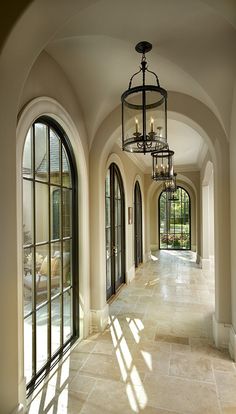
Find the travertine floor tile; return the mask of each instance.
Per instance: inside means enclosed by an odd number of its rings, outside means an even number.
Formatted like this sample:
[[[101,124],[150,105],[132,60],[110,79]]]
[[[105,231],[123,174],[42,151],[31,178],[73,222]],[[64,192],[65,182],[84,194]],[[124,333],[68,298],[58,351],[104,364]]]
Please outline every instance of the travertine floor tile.
[[[218,392],[220,400],[223,401],[230,402],[236,405],[236,373],[215,371],[215,375],[217,387]]]
[[[169,374],[173,376],[200,380],[202,381],[213,382],[213,375],[211,361],[208,357],[202,356],[194,355],[190,353],[184,354],[172,354],[170,362],[170,369]]]
[[[160,407],[171,410],[176,410],[182,413],[195,414],[220,414],[215,386],[216,385],[204,382],[188,380],[166,376],[154,376],[148,374],[144,382],[145,391],[148,397],[149,404],[153,406]]]
[[[206,271],[202,271],[195,263],[192,252],[169,252],[163,251],[156,254],[158,261],[149,261],[137,269],[135,279],[127,286],[122,288],[118,296],[109,306],[109,323],[104,332],[94,334],[76,346],[69,356],[34,399],[29,407],[29,414],[129,414],[133,413],[156,414],[236,414],[236,369],[226,350],[219,350],[214,347],[212,335],[212,314],[214,310],[214,277]]]

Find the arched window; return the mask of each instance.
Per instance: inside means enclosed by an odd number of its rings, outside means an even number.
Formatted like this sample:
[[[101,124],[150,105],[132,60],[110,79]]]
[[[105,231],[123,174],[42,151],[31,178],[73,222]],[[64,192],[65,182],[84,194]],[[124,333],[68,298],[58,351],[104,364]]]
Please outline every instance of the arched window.
[[[134,195],[134,246],[135,266],[137,267],[143,261],[142,242],[142,197],[139,183],[137,180],[135,184]]]
[[[106,176],[105,189],[105,210],[106,218],[105,222],[106,228],[106,285],[107,299],[114,295],[121,284],[125,282],[125,213],[124,192],[122,180],[120,172],[116,164],[112,163],[109,168]]]
[[[23,276],[24,298],[24,365],[28,391],[39,381],[51,365],[78,334],[78,309],[76,301],[77,293],[77,227],[76,223],[77,217],[76,192],[77,182],[75,165],[72,151],[68,140],[62,128],[49,117],[41,117],[35,121],[28,131],[25,141],[23,156],[23,254],[24,272]]]
[[[187,191],[181,187],[178,187],[174,198],[168,196],[170,195],[164,191],[161,194],[159,198],[159,249],[171,249],[175,250],[179,249],[190,250],[191,248],[191,206],[190,199],[189,195]]]

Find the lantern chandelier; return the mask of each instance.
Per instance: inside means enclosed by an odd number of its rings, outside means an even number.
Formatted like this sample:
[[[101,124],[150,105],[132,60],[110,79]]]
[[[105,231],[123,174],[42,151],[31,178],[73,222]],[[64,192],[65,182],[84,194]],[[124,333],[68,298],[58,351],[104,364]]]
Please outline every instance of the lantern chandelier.
[[[177,188],[176,179],[177,173],[174,173],[173,178],[169,179],[166,180],[163,185],[163,191],[165,191],[170,194],[176,192]]]
[[[149,42],[143,41],[137,44],[135,48],[137,52],[142,54],[141,65],[138,71],[131,76],[128,89],[121,95],[122,109],[122,149],[129,152],[140,153],[144,153],[162,150],[168,147],[167,140],[167,91],[160,86],[158,76],[153,72],[149,70],[145,54],[153,48]],[[133,81],[140,73],[142,76],[142,83],[138,86],[133,86]],[[154,77],[155,84],[146,84],[146,78],[147,72]]]
[[[174,151],[173,151],[168,148],[167,149],[159,150],[155,151],[151,153],[152,157],[152,176],[153,180],[158,181],[171,181],[174,179],[173,164],[173,160],[172,158],[174,154]]]

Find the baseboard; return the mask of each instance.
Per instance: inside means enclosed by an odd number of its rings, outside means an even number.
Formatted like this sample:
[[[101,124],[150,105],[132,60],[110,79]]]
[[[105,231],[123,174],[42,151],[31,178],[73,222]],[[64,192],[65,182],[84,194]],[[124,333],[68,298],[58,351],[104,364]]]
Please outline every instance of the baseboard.
[[[229,348],[230,331],[231,325],[229,324],[221,323],[217,321],[216,322],[215,314],[213,314],[213,336],[215,344],[217,348]]]
[[[21,403],[18,407],[16,413],[20,413],[25,411],[21,411],[23,406],[23,409],[26,408],[27,403],[26,396],[26,379],[24,376],[19,385],[19,400]]]
[[[214,256],[209,256],[210,264],[210,270],[213,271],[214,271],[215,265]]]
[[[102,332],[106,327],[108,323],[109,311],[109,306],[107,303],[104,308],[100,310],[90,310],[90,333],[98,332]]]
[[[160,249],[159,248],[157,244],[151,244],[150,247],[151,252],[152,251],[156,251]]]
[[[229,335],[229,350],[231,358],[235,361],[236,361],[236,334],[234,329],[232,325],[231,324]]]
[[[134,279],[135,275],[135,265],[133,265],[126,273],[126,282],[127,284],[132,283],[130,282]]]
[[[210,259],[207,259],[200,257],[200,265],[203,270],[210,270],[211,264],[211,263]]]
[[[24,409],[24,405],[23,404],[19,404],[12,412],[11,414],[22,414],[26,412]]]
[[[197,252],[196,257],[196,263],[199,264],[200,267],[202,267],[201,261],[201,257]]]
[[[151,258],[151,250],[147,252],[145,252],[145,260],[144,261],[146,262],[150,260]]]
[[[80,307],[80,313],[79,311],[80,316],[79,331],[81,334],[81,339],[84,339],[88,337],[90,333],[91,318],[91,314],[90,309],[85,311],[85,310]]]

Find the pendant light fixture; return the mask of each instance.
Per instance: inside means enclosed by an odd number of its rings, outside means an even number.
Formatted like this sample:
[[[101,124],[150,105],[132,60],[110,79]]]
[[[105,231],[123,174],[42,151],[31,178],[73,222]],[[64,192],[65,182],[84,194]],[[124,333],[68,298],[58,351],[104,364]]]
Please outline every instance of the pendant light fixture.
[[[172,178],[165,181],[164,182],[163,187],[163,191],[166,191],[168,193],[174,193],[177,189],[176,179],[177,173],[174,173],[173,177]]]
[[[159,150],[151,153],[152,157],[152,176],[153,180],[158,181],[168,181],[173,180],[174,176],[173,167],[173,159],[174,151],[173,151],[169,149],[165,149],[163,150]]]
[[[140,68],[138,72],[134,73],[130,80],[128,89],[121,95],[122,109],[122,149],[129,152],[140,153],[146,153],[165,149],[167,146],[167,91],[160,86],[158,76],[153,72],[148,69],[146,57],[146,53],[152,49],[152,45],[149,42],[143,41],[136,45],[135,50],[142,55]],[[141,76],[141,84],[138,86],[133,86],[133,80],[140,74]],[[154,83],[150,84],[146,84],[147,73],[154,78]]]

